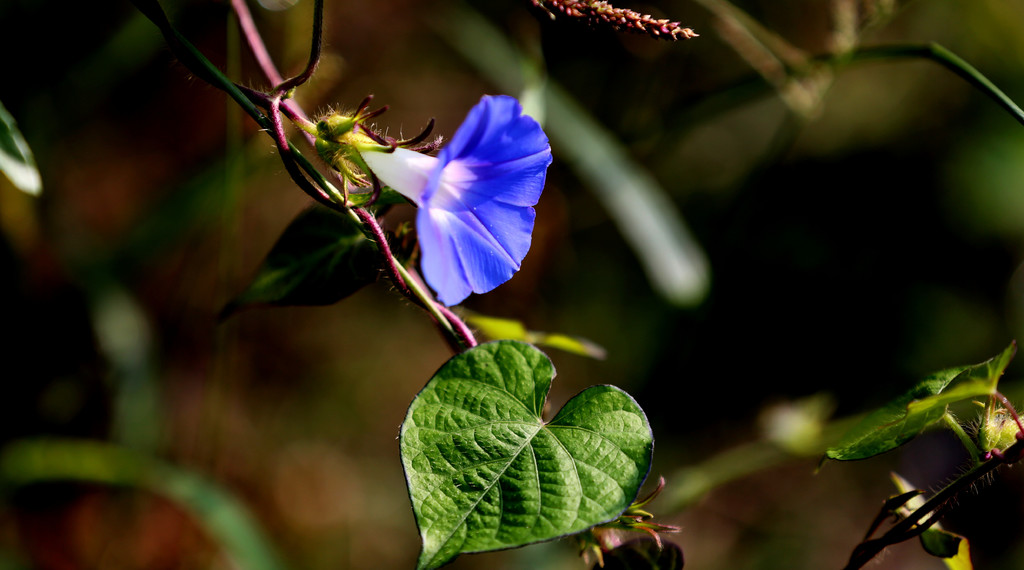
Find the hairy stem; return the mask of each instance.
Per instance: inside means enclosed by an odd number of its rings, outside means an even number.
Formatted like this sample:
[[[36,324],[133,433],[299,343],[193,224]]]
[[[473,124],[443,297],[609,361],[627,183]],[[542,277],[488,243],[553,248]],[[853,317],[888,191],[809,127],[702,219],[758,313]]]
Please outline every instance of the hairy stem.
[[[426,310],[440,327],[446,339],[455,352],[460,352],[464,349],[476,346],[477,342],[466,324],[450,310],[439,304],[416,277],[399,263],[391,250],[384,233],[374,215],[365,209],[356,207],[350,209],[366,229],[368,228],[386,261],[388,273],[393,282],[402,294]]]
[[[473,333],[461,318],[448,308],[436,302],[438,310],[447,318],[468,348],[472,348],[478,344]]]
[[[404,278],[400,269],[400,264],[395,257],[389,245],[384,232],[374,215],[365,209],[356,207],[351,209],[363,226],[368,228],[372,237],[378,244],[378,246],[387,263],[387,268],[390,276],[395,285],[403,295],[411,299],[415,299],[415,296]]]
[[[273,85],[279,86],[285,82],[273,61],[257,28],[245,0],[231,0],[231,4],[247,42],[265,77]],[[314,143],[315,130],[311,131],[306,126],[313,125],[296,102],[290,99],[283,99],[281,103],[282,110],[289,119],[300,125],[304,131],[304,136],[311,147]],[[314,46],[311,52],[316,52],[315,60],[319,61],[319,51],[322,44],[322,1],[318,14],[315,18],[319,20],[319,24],[314,21],[315,35],[319,36],[320,40],[314,39]],[[252,101],[254,95],[258,93],[269,102],[269,96],[254,90],[242,87],[236,86],[248,95]],[[315,53],[311,53],[311,63]],[[307,70],[312,73],[307,64]],[[267,103],[262,105],[266,109]]]
[[[213,86],[224,91],[263,128],[267,129],[271,127],[269,119],[255,107],[253,103],[219,70],[183,36],[174,28],[157,0],[131,0],[138,10],[142,13],[159,28],[172,52],[187,69],[201,79]]]
[[[1001,465],[1017,462],[1024,451],[1024,440],[1020,440],[1005,450],[1003,457],[994,457],[974,467],[931,497],[920,507],[895,525],[879,538],[866,540],[855,548],[844,570],[855,570],[861,568],[888,546],[899,543],[919,535],[937,522],[949,505],[951,499],[959,492],[966,489]]]
[[[464,346],[464,342],[459,336],[452,324],[440,309],[440,306],[420,283],[412,275],[403,265],[397,263],[396,268],[415,296],[411,298],[422,306],[436,321],[453,351],[457,353],[461,352],[469,346]]]
[[[981,454],[971,437],[966,433],[960,424],[947,410],[942,419],[944,423],[949,429],[953,431],[972,458],[976,466],[981,458]]]

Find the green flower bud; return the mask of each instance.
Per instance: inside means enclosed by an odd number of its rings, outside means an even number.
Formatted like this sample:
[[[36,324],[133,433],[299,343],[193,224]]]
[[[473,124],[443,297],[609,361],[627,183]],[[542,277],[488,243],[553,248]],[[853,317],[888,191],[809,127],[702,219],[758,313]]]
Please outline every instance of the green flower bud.
[[[358,171],[362,169],[362,160],[351,145],[333,141],[327,138],[316,138],[315,143],[315,148],[320,158],[332,168],[340,173],[346,180],[360,186],[366,185],[365,176]]]
[[[996,408],[990,404],[986,408],[978,433],[978,442],[982,452],[987,452],[994,449],[1003,450],[1015,443],[1019,428],[1016,422],[1008,411],[1003,407]]]
[[[337,114],[333,114],[322,120],[317,125],[318,139],[326,139],[333,142],[342,142],[344,137],[351,132],[358,121],[357,117]]]

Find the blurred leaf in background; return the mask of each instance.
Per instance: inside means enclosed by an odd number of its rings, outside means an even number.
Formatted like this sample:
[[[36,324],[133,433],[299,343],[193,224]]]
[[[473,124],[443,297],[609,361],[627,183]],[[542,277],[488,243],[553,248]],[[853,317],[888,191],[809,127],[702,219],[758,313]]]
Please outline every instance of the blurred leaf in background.
[[[38,171],[31,151],[18,129],[13,116],[0,103],[0,169],[16,187],[32,195],[39,195],[42,190],[41,178]]]

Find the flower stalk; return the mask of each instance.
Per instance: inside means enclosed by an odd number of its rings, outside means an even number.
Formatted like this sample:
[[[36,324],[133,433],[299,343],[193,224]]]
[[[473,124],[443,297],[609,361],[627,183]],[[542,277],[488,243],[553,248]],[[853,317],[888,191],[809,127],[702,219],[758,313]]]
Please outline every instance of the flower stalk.
[[[533,5],[542,9],[554,20],[556,16],[556,12],[568,17],[578,19],[596,27],[605,26],[620,31],[646,34],[654,38],[671,40],[690,39],[700,36],[695,31],[676,22],[665,19],[659,19],[631,10],[613,7],[609,2],[600,0],[531,0]]]

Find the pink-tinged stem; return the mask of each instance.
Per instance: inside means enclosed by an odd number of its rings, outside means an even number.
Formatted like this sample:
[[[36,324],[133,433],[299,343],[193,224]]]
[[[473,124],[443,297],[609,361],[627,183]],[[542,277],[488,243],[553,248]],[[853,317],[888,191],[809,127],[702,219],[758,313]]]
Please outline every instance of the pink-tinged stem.
[[[231,0],[231,4],[238,18],[243,34],[263,73],[270,82],[276,86],[276,93],[271,96],[248,89],[243,89],[249,99],[268,109],[272,127],[271,134],[289,171],[304,190],[319,202],[333,209],[339,208],[324,191],[307,181],[297,170],[281,117],[282,112],[296,123],[309,123],[307,115],[293,99],[284,98],[287,91],[302,84],[311,77],[319,61],[322,44],[323,10],[323,0],[316,0],[314,8],[314,28],[310,57],[303,72],[285,82],[268,52],[245,0]],[[374,215],[362,208],[351,209],[372,233],[385,259],[389,275],[401,293],[418,304],[430,303],[430,307],[423,306],[436,320],[439,315],[452,328],[447,332],[454,333],[456,339],[446,337],[455,352],[461,351],[460,343],[470,348],[478,344],[471,330],[456,314],[431,298],[420,299],[402,276],[403,271],[390,248],[383,230]],[[309,131],[301,130],[310,145],[314,144],[315,138]],[[422,283],[416,283],[419,289],[426,291]],[[409,274],[411,279],[416,279],[415,274]],[[444,330],[443,323],[437,323]]]
[[[477,346],[477,342],[472,332],[464,322],[452,311],[439,303],[434,303],[438,310],[448,319],[450,323],[462,339],[465,344],[470,348]]]
[[[280,85],[284,80],[273,63],[260,34],[256,27],[250,11],[245,0],[231,0],[231,5],[237,16],[244,36],[259,66],[272,85]]]
[[[323,12],[324,4],[323,0],[315,0],[314,5],[314,23],[312,33],[312,45],[310,51],[310,55],[305,69],[299,74],[283,82],[279,82],[277,88],[278,92],[283,93],[287,92],[304,83],[312,76],[320,60],[321,55],[323,32]]]
[[[263,74],[272,85],[279,86],[283,84],[285,80],[276,67],[256,26],[254,20],[245,0],[231,0],[231,5],[235,12],[244,36]],[[311,52],[310,60],[313,70],[308,64],[306,69],[300,77],[305,76],[304,82],[311,74],[319,59],[319,49],[322,42],[322,1],[320,4],[317,17],[319,33],[314,34],[314,48]],[[291,120],[299,122],[308,122],[308,117],[297,103],[291,99],[283,99],[280,104],[282,110]],[[304,136],[310,145],[314,144],[315,138],[310,133],[303,131]]]
[[[365,209],[356,207],[352,209],[366,226],[371,230],[378,245],[387,262],[389,274],[401,292],[407,297],[415,300],[415,296],[402,276],[398,267],[398,262],[391,250],[385,235],[375,216]]]

